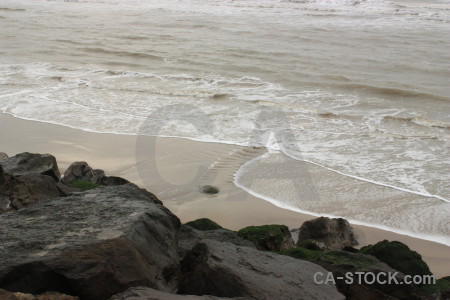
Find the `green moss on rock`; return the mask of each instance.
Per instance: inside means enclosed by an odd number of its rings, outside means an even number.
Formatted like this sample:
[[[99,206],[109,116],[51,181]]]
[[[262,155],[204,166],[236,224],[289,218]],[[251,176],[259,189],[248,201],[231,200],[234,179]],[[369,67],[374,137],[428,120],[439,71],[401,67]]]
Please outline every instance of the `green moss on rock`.
[[[237,235],[254,243],[258,249],[263,250],[272,250],[279,251],[282,243],[286,237],[290,237],[290,232],[287,226],[283,225],[276,225],[274,224],[272,225],[252,226],[246,227],[238,231]]]
[[[70,185],[81,190],[81,191],[85,191],[97,188],[98,187],[102,185],[86,181],[78,180],[72,180],[74,181],[70,181]]]
[[[298,248],[294,248],[283,250],[279,252],[280,254],[290,256],[295,258],[300,259],[311,261],[317,261],[322,255],[322,251],[310,250],[305,248],[297,247]]]
[[[360,253],[376,256],[380,261],[384,262],[393,268],[407,275],[430,275],[432,274],[427,264],[422,259],[421,255],[414,251],[409,249],[409,247],[402,243],[397,241],[389,241],[385,240],[373,245],[371,245],[361,248]]]
[[[220,225],[211,220],[207,218],[201,218],[193,221],[187,222],[185,225],[189,226],[195,229],[203,231],[220,229],[224,229]]]

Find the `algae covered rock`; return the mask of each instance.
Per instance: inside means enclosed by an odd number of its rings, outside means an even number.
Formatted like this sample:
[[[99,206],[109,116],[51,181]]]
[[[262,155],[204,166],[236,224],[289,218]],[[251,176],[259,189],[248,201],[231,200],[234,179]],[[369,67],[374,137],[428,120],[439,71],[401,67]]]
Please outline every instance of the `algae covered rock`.
[[[203,231],[210,230],[223,229],[220,225],[211,220],[207,218],[199,218],[201,219],[196,219],[196,220],[185,223],[185,225],[189,226],[195,229]]]
[[[389,241],[385,240],[373,245],[371,245],[361,248],[360,253],[372,255],[378,258],[379,260],[384,262],[393,268],[407,275],[430,275],[432,274],[428,266],[422,258],[420,254],[412,250],[406,245],[397,241]]]
[[[291,234],[287,226],[283,225],[276,225],[275,224],[271,225],[253,226],[246,227],[238,231],[238,236],[243,238],[249,240],[254,243],[259,250],[278,251],[291,248],[293,247],[294,243],[292,239]]]

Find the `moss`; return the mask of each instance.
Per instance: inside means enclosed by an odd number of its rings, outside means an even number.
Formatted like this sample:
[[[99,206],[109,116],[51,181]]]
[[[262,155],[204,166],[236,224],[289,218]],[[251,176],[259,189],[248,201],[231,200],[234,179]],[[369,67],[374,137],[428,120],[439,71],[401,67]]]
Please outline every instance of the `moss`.
[[[421,286],[417,288],[418,293],[422,296],[427,296],[442,290],[445,290],[450,289],[450,276],[448,276],[438,280],[437,279],[435,284],[426,284]]]
[[[354,266],[358,268],[371,268],[374,264],[374,260],[369,256],[342,251],[325,251],[320,258],[320,260],[330,264],[335,264],[342,265],[342,264]]]
[[[381,261],[386,263],[391,267],[407,275],[430,275],[432,274],[427,265],[422,259],[421,255],[416,252],[411,250],[403,243],[396,241],[390,242],[385,240],[373,245],[371,245],[361,248],[360,253],[376,256]]]
[[[202,219],[197,219],[193,221],[187,222],[185,225],[189,226],[195,229],[203,231],[221,229],[223,229],[220,225],[211,220],[207,218],[200,218]]]
[[[94,189],[100,186],[101,185],[97,184],[91,182],[79,180],[72,180],[74,181],[70,181],[70,185],[79,189],[82,191],[86,191],[89,190]]]
[[[290,256],[295,258],[300,259],[311,261],[315,261],[319,260],[322,255],[322,251],[319,251],[311,250],[304,248],[298,247],[296,248],[292,248],[280,251],[279,254]]]
[[[252,226],[246,227],[238,231],[237,235],[243,238],[251,241],[258,247],[260,247],[261,240],[266,240],[273,239],[276,244],[280,244],[283,240],[285,236],[290,234],[287,226],[283,225],[263,225],[261,226]]]
[[[207,194],[215,194],[219,193],[219,189],[213,186],[207,185],[203,186],[200,189],[201,192]]]

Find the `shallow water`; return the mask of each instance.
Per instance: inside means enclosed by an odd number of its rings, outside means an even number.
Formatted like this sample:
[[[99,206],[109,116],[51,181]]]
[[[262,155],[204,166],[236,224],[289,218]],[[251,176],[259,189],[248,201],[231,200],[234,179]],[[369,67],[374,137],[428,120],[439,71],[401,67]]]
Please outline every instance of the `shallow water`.
[[[266,170],[264,164],[251,162],[243,167],[235,179],[236,184],[280,205],[289,205],[290,209],[344,216],[357,222],[366,223],[446,243],[450,234],[449,214],[450,184],[450,54],[450,1],[317,0],[303,1],[198,1],[194,0],[166,1],[123,0],[83,1],[0,0],[0,110],[21,118],[54,123],[97,132],[175,136],[245,145],[265,145],[273,151],[272,156],[282,158],[281,152],[294,160],[291,165],[306,160],[330,173],[322,183],[336,194],[329,194],[309,170],[304,171],[318,192],[311,197],[327,202],[336,198],[337,204],[310,206],[290,188],[278,193],[280,182],[268,179],[263,185],[252,184],[252,176]],[[285,178],[297,178],[298,174],[286,167]],[[367,212],[375,198],[378,204],[375,215]],[[358,190],[353,180],[368,183]],[[331,182],[339,182],[351,191],[335,186]],[[398,211],[405,212],[396,219]]]

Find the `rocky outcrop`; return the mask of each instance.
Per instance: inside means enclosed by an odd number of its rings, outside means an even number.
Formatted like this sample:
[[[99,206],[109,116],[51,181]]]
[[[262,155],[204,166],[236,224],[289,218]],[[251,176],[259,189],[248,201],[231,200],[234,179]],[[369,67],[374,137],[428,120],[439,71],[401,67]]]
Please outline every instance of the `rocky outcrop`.
[[[36,174],[46,175],[52,177],[55,181],[59,181],[61,176],[58,167],[55,157],[51,155],[47,154],[36,154],[25,152],[16,155],[12,157],[4,159],[1,162],[5,173],[16,176]]]
[[[150,300],[217,300],[222,299],[245,300],[254,300],[253,298],[243,297],[229,298],[225,298],[206,295],[205,296],[185,295],[180,295],[169,293],[163,292],[153,289],[146,287],[135,287],[131,288],[124,292],[116,295],[111,298],[111,300],[141,300],[145,299]]]
[[[345,247],[350,247],[358,244],[354,235],[352,228],[347,220],[340,218],[336,218],[332,219],[327,217],[320,217],[315,219],[304,222],[300,228],[298,237],[297,246],[301,247],[305,241],[313,242],[319,247],[323,249],[341,250]]]
[[[0,161],[1,161],[8,158],[8,155],[6,153],[2,152],[0,152]]]
[[[417,251],[410,250],[408,246],[400,242],[396,241],[389,242],[385,240],[379,242],[375,245],[371,245],[361,248],[360,252],[366,254],[373,255],[393,268],[402,272],[405,274],[414,275],[430,275],[432,274],[427,264],[422,259],[421,255],[416,252]]]
[[[78,296],[82,299],[106,299],[133,286],[146,286],[170,292],[176,291],[179,261],[177,253],[176,231],[180,225],[178,218],[164,207],[156,203],[149,197],[149,193],[130,183],[122,186],[104,187],[63,198],[58,198],[38,203],[14,213],[6,213],[0,216],[0,244],[2,248],[0,252],[0,287],[13,292],[36,293],[43,291],[55,291],[71,295]]]
[[[287,226],[283,225],[264,225],[260,226],[249,226],[242,229],[238,231],[237,235],[254,243],[256,247],[260,250],[273,251],[279,251],[291,248],[295,245],[292,239],[291,234]]]
[[[90,167],[86,162],[80,161],[79,162],[75,162],[71,164],[64,174],[62,181],[64,184],[69,185],[71,181],[77,180],[90,182],[100,184],[101,181],[105,174],[103,170],[95,170]]]
[[[339,294],[333,285],[323,285],[319,287],[314,283],[312,274],[326,271],[319,266],[306,261],[299,260],[289,257],[261,251],[247,247],[238,246],[230,243],[226,243],[210,240],[201,240],[184,258],[181,263],[181,274],[178,292],[182,294],[211,295],[222,297],[248,297],[261,300],[270,299],[306,299],[310,300],[317,299],[323,300],[328,299],[332,300],[344,299],[343,295]]]

